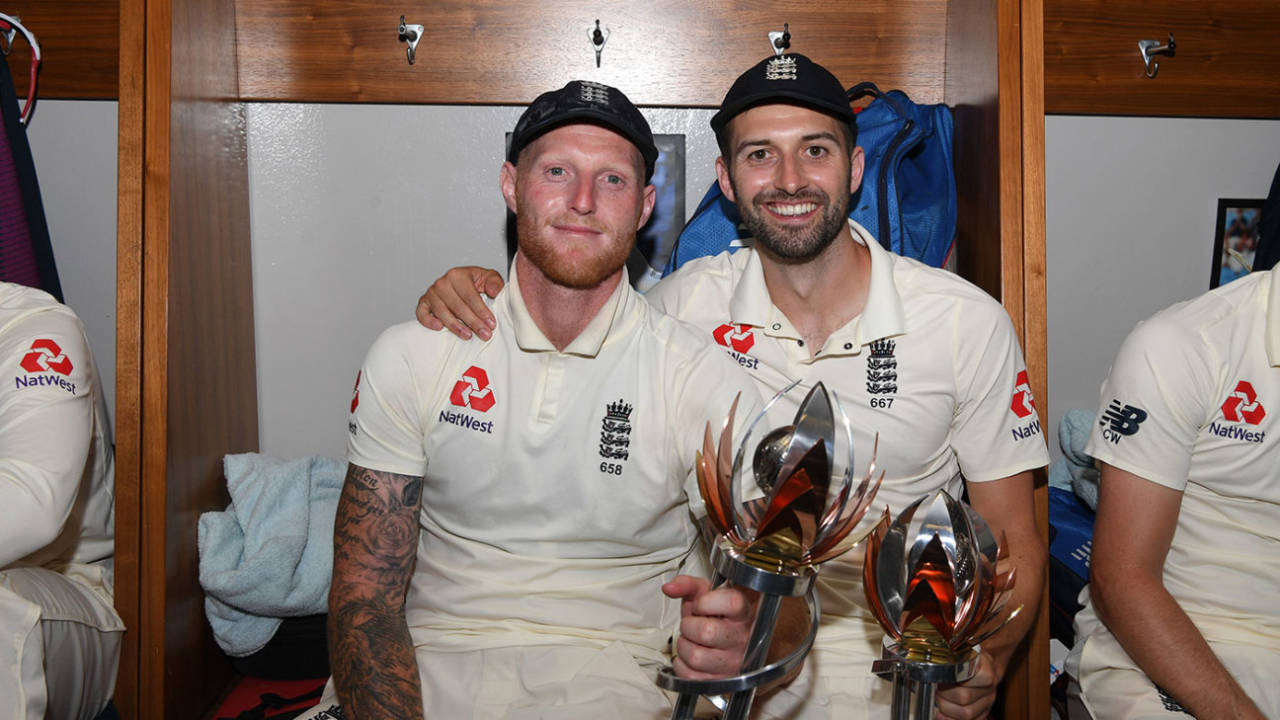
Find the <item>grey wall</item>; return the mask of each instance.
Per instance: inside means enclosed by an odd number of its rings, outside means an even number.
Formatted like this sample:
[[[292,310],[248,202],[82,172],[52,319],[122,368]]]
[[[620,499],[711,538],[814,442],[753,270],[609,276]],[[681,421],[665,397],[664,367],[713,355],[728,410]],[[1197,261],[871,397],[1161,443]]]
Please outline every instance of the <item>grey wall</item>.
[[[523,108],[278,104],[250,105],[248,135],[261,451],[281,458],[316,454],[344,458],[346,438],[345,415],[357,370],[371,341],[388,325],[412,319],[417,298],[439,274],[457,264],[477,264],[506,270],[505,209],[497,183],[507,133]],[[715,145],[707,126],[711,111],[646,110],[656,133],[685,133],[687,160],[686,207],[692,209],[714,177]]]
[[[40,100],[32,112],[28,135],[54,252],[66,303],[75,310],[83,322],[105,389],[110,416],[114,418],[115,351],[117,102],[111,101],[74,101]]]
[[[1051,116],[1046,119],[1047,299],[1049,421],[1052,453],[1057,457],[1057,424],[1063,412],[1077,407],[1097,411],[1099,389],[1120,344],[1137,323],[1163,307],[1208,291],[1218,198],[1265,197],[1280,159],[1280,121]]]

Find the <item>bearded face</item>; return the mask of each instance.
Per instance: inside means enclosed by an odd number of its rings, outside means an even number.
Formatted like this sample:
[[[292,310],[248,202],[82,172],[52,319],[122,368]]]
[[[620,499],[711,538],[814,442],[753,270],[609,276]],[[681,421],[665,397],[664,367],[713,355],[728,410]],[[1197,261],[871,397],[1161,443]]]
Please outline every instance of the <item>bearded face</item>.
[[[654,189],[645,184],[643,161],[637,148],[617,133],[598,126],[582,124],[565,126],[545,133],[522,151],[518,166],[504,165],[502,185],[509,207],[516,213],[519,250],[548,280],[560,286],[577,289],[592,288],[620,273],[634,245],[636,232],[648,218],[654,199]]]

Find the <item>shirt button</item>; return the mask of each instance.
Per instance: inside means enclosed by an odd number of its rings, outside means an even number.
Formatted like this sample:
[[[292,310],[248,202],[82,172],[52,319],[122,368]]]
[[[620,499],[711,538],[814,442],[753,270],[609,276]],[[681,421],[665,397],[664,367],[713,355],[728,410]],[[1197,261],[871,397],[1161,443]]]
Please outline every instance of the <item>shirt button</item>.
[[[844,345],[844,349],[849,350],[851,350],[853,346],[851,342],[846,342]]]
[[[780,330],[782,328],[781,327],[780,323],[775,323],[772,325],[772,329],[776,330]]]
[[[801,347],[805,346],[803,345],[805,344],[803,340],[797,340],[799,346]]]

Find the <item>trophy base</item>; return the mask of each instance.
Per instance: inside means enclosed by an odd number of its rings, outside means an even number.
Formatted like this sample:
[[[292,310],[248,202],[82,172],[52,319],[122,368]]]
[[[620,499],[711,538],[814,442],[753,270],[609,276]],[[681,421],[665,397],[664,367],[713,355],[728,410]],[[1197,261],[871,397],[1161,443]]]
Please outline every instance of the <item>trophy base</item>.
[[[929,662],[911,658],[908,649],[886,637],[883,644],[882,659],[874,661],[872,665],[873,674],[893,681],[893,694],[891,716],[894,720],[929,720],[934,717],[934,701],[937,685],[960,683],[972,678],[977,670],[980,648],[975,646],[964,651],[958,659],[952,662]]]

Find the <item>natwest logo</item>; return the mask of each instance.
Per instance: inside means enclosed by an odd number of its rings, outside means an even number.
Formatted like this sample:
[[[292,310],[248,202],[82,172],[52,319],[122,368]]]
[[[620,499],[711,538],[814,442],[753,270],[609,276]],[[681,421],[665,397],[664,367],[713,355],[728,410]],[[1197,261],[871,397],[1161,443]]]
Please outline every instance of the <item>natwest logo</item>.
[[[712,333],[715,340],[718,344],[732,349],[740,353],[747,353],[754,346],[754,338],[750,325],[743,325],[723,324],[716,328]]]
[[[1025,418],[1031,415],[1035,409],[1033,396],[1030,388],[1028,375],[1026,370],[1022,370],[1017,375],[1011,403],[1011,411],[1019,418]]]
[[[358,372],[353,390],[353,394],[350,405],[350,412],[354,413],[358,407],[359,401],[359,385],[362,374],[362,370]]]
[[[70,359],[63,352],[59,345],[51,339],[42,338],[35,340],[32,344],[29,352],[25,355],[20,363],[21,367],[29,373],[36,373],[52,371],[65,376],[69,375],[73,369],[73,365]]]
[[[1221,406],[1224,419],[1230,422],[1244,422],[1250,425],[1258,425],[1266,415],[1265,409],[1257,399],[1257,395],[1250,382],[1242,380],[1238,382],[1234,390]]]
[[[487,412],[495,403],[494,395],[489,385],[489,380],[485,371],[477,366],[471,366],[462,375],[462,379],[455,383],[450,396],[450,400],[453,405],[460,407],[468,407],[479,412]]]

